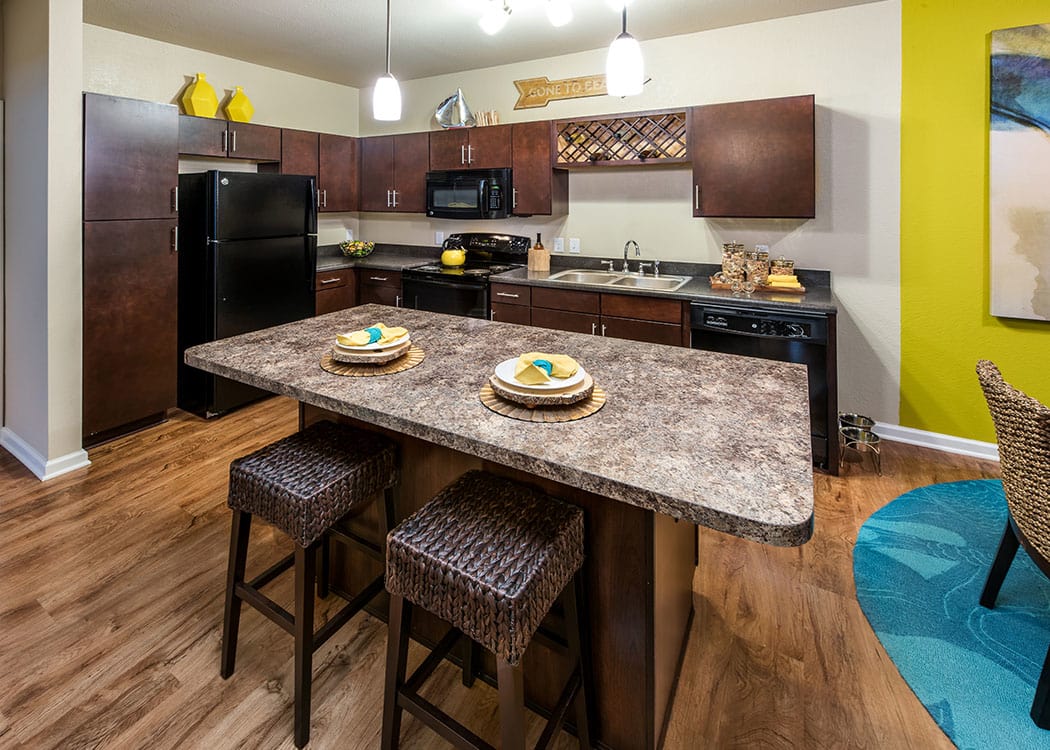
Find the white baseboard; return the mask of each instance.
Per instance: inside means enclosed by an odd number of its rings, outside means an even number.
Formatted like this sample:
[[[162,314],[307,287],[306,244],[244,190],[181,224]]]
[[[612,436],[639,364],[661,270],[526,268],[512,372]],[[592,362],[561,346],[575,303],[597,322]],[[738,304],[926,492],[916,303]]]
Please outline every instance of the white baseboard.
[[[0,431],[0,445],[7,450],[41,480],[48,480],[77,469],[90,465],[87,452],[81,449],[54,459],[47,459],[18,435],[7,427],[3,427]]]
[[[995,461],[999,460],[997,444],[990,443],[890,424],[876,423],[874,430],[882,439],[930,448],[947,452]]]

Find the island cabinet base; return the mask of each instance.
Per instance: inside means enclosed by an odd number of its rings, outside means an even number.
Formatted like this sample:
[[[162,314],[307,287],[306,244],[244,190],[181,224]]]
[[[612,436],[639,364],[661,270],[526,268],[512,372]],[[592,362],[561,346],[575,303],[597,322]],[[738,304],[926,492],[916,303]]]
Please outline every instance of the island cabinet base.
[[[618,750],[648,749],[661,747],[692,616],[692,582],[697,560],[695,525],[489,462],[418,439],[381,430],[364,422],[356,425],[386,434],[401,445],[402,482],[397,490],[397,518],[404,518],[467,470],[479,468],[532,484],[585,510],[586,540],[584,617],[594,681],[596,715],[592,721],[592,733],[603,747]],[[532,709],[546,715],[555,704],[568,673],[567,656],[539,638],[532,643],[524,659],[527,701]],[[380,571],[380,563],[355,549],[333,544],[331,584],[343,593],[355,594]],[[448,626],[422,612],[413,619],[413,637],[431,646],[443,636]],[[374,504],[349,522],[358,535],[378,541],[378,515]],[[300,407],[303,427],[323,418],[353,421],[306,405]],[[495,664],[487,653],[480,678],[495,685]],[[386,601],[377,599],[371,611],[382,619],[386,618]],[[561,615],[556,609],[549,619],[555,626]]]

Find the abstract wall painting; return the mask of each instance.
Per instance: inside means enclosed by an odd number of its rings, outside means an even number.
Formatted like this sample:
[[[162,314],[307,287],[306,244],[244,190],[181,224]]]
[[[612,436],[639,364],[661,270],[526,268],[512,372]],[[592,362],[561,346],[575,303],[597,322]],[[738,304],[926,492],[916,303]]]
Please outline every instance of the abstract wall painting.
[[[996,316],[1050,321],[1050,23],[992,31],[991,35],[990,148],[990,186],[989,197],[991,296],[991,313]]]

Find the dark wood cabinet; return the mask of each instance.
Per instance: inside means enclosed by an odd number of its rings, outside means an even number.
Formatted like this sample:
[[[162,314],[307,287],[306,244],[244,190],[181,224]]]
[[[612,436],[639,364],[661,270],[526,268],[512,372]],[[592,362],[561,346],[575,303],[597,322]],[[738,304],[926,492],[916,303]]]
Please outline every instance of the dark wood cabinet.
[[[317,186],[320,196],[320,211],[335,212],[357,211],[360,207],[359,186],[359,166],[358,139],[352,137],[321,133],[318,139],[318,159]]]
[[[288,129],[281,129],[281,138],[280,172],[284,174],[303,175],[318,177],[319,165],[319,136],[317,132]]]
[[[568,170],[552,168],[552,123],[548,121],[516,123],[512,126],[512,153],[513,187],[512,210],[515,215],[565,215],[568,211]]]
[[[89,446],[116,434],[164,419],[166,410],[176,404],[177,350],[177,286],[176,223],[174,219],[116,221],[90,221],[84,223],[83,252],[83,423],[84,443]]]
[[[523,325],[531,325],[530,307],[496,302],[490,302],[490,319],[508,323],[513,323]]]
[[[83,217],[84,221],[171,218],[177,214],[178,157],[178,111],[175,106],[97,94],[84,94],[84,138]]]
[[[281,128],[185,115],[179,115],[178,153],[185,155],[234,158],[259,161],[279,162],[282,154]]]
[[[464,128],[430,132],[429,137],[429,169],[440,170],[471,169],[489,169],[510,167],[512,163],[511,125],[495,125],[476,128]]]
[[[320,315],[352,307],[357,304],[356,279],[354,269],[340,269],[338,270],[317,272],[315,279],[315,315]]]
[[[811,218],[815,216],[815,171],[814,96],[806,96],[706,105],[692,108],[689,145],[693,168],[693,215],[699,217]]]
[[[362,211],[389,212],[425,212],[426,199],[425,188],[425,176],[429,163],[429,133],[411,133],[409,134],[363,138],[359,140],[361,169],[360,207]]]
[[[531,288],[526,286],[498,283],[490,283],[490,319],[499,321],[527,325],[531,323],[530,305],[531,301]]]
[[[401,283],[401,275],[400,271],[366,270],[362,269],[358,275],[358,304],[374,303],[398,307],[402,306]]]
[[[670,345],[688,346],[688,329],[687,324],[688,304],[681,301],[655,297],[551,289],[544,287],[536,287],[531,290],[531,324],[540,327]]]
[[[595,314],[573,312],[533,307],[531,311],[531,325],[558,330],[591,334],[598,334],[599,316]]]

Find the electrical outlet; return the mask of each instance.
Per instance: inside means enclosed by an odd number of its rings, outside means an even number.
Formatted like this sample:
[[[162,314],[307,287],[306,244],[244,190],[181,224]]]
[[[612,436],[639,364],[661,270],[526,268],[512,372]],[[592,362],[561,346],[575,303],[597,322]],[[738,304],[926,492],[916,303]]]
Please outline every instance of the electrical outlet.
[[[345,238],[347,242],[353,242],[353,232],[352,228],[345,228]]]
[[[440,231],[435,231],[434,240],[434,244],[439,246],[443,244],[444,240],[444,232]]]
[[[554,245],[553,252],[560,253],[564,252],[564,237],[558,237],[554,239]]]
[[[581,249],[580,238],[569,238],[569,253],[580,253]]]

